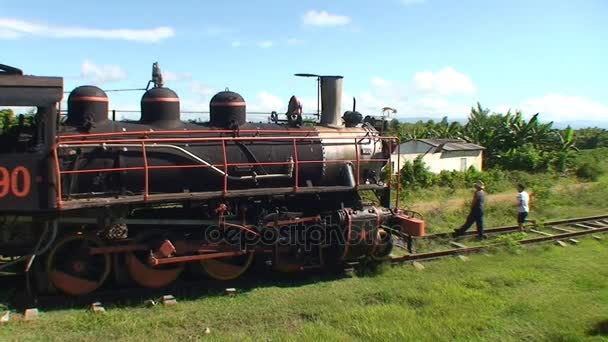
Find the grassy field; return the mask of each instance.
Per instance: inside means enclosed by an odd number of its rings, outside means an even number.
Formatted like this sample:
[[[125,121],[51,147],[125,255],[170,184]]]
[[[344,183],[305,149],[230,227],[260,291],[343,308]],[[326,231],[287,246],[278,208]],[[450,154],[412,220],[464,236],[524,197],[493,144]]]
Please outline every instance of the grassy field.
[[[606,214],[608,207],[606,200],[608,196],[608,177],[602,177],[598,182],[580,182],[573,178],[537,175],[530,179],[530,184],[528,191],[532,193],[530,218],[535,219],[540,222],[565,218],[580,217]],[[422,213],[427,223],[427,232],[431,233],[448,231],[460,226],[466,218],[473,189],[453,189],[436,187],[414,191],[403,198],[403,205],[408,208]],[[514,186],[510,189],[502,185],[497,189],[489,185],[486,191],[488,195],[485,214],[486,227],[491,227],[516,224],[517,211],[516,190]]]
[[[94,341],[101,340],[270,340],[493,341],[608,341],[608,234],[601,242],[585,237],[579,246],[558,247],[547,245],[493,251],[489,254],[473,255],[467,263],[455,258],[426,263],[426,269],[418,272],[411,266],[384,267],[377,274],[340,276],[300,275],[260,281],[249,288],[240,288],[237,297],[227,297],[202,290],[200,295],[180,298],[177,306],[145,308],[142,300],[133,300],[133,305],[108,307],[106,314],[93,314],[82,308],[43,311],[39,320],[31,322],[15,320],[0,326],[0,341],[76,340]],[[608,176],[584,183],[572,177],[524,174],[529,190],[533,193],[531,218],[541,221],[582,216],[607,214]],[[404,195],[403,204],[424,214],[429,232],[447,231],[461,225],[466,216],[472,189],[435,188],[415,190]],[[514,184],[509,180],[488,185],[488,202],[486,208],[486,226],[514,225],[517,210]]]
[[[140,305],[124,308],[109,308],[105,314],[95,314],[78,309],[43,312],[39,320],[31,322],[14,321],[0,327],[0,341],[46,340],[158,340],[327,340],[490,341],[546,340],[546,341],[608,340],[608,240],[582,239],[580,246],[557,247],[550,245],[532,247],[523,253],[517,250],[503,251],[487,255],[473,255],[468,262],[452,259],[427,263],[425,271],[417,271],[411,266],[386,267],[379,274],[362,276],[352,275],[330,280],[311,275],[298,282],[278,282],[239,293],[236,297],[212,296],[179,301],[178,306],[146,308]]]

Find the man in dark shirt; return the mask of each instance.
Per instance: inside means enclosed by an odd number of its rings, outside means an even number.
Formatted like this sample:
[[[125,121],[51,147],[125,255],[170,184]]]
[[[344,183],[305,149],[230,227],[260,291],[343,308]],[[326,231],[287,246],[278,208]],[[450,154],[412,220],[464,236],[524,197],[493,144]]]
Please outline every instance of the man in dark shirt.
[[[485,187],[483,182],[479,181],[474,184],[476,190],[473,197],[469,214],[466,221],[460,228],[454,229],[454,235],[456,236],[463,235],[465,231],[471,227],[473,223],[476,223],[477,230],[479,239],[483,239],[487,238],[484,232],[483,221],[484,211],[485,193],[484,189]]]

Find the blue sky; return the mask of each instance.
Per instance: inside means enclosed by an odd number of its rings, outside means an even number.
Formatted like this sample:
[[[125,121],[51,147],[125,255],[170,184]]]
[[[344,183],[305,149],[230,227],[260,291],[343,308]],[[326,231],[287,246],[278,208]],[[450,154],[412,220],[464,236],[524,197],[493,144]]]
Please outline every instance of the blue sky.
[[[463,118],[477,101],[494,110],[520,109],[529,115],[540,111],[542,119],[560,121],[583,120],[608,121],[608,22],[608,0],[556,1],[535,0],[521,1],[436,0],[246,1],[181,1],[167,2],[135,1],[26,1],[0,0],[0,63],[18,66],[28,74],[64,76],[66,90],[85,84],[96,84],[105,89],[144,87],[150,76],[151,63],[159,61],[168,85],[179,93],[184,110],[208,110],[208,101],[214,93],[227,87],[242,94],[247,101],[249,110],[284,112],[290,95],[301,97],[306,113],[316,110],[316,88],[313,80],[292,77],[297,72],[344,75],[344,104],[349,106],[354,95],[357,99],[358,109],[366,114],[379,114],[382,106],[397,108],[399,118],[448,116],[452,119]],[[137,109],[141,94],[136,93],[110,93],[112,109]]]

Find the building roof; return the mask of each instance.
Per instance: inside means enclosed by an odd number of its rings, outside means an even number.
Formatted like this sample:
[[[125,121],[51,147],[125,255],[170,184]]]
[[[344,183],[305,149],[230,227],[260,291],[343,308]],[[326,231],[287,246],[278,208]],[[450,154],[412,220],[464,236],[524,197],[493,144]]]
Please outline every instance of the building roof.
[[[485,147],[459,139],[413,139],[403,143],[402,145],[412,142],[418,141],[426,144],[432,147],[435,147],[434,151],[429,151],[426,153],[435,153],[443,151],[466,151],[485,150]]]
[[[437,147],[442,146],[441,150],[450,151],[475,150],[484,150],[484,147],[473,143],[470,143],[460,139],[417,139],[417,140],[425,143],[432,146]]]

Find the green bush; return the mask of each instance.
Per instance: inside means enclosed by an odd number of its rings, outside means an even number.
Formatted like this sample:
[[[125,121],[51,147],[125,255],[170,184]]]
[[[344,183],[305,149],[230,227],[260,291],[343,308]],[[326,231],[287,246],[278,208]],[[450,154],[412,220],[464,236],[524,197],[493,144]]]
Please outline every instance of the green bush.
[[[604,171],[601,166],[597,163],[585,161],[577,165],[576,172],[576,176],[584,180],[593,181],[597,181],[601,175],[603,175]]]
[[[573,160],[572,167],[576,176],[583,180],[592,181],[597,181],[608,169],[608,148],[596,148],[598,149],[580,151]]]
[[[527,144],[517,148],[511,149],[504,154],[501,159],[501,164],[505,169],[528,171],[530,172],[535,171],[540,171],[545,170],[548,163],[548,155],[542,153],[542,152],[530,145]]]
[[[422,159],[422,156],[418,156],[413,162],[407,160],[404,165],[400,171],[401,184],[405,189],[426,188],[432,186],[435,182],[436,175],[429,171],[429,169]]]
[[[465,172],[442,170],[436,177],[436,184],[443,187],[456,188],[460,188],[465,187],[466,182],[465,177]]]

